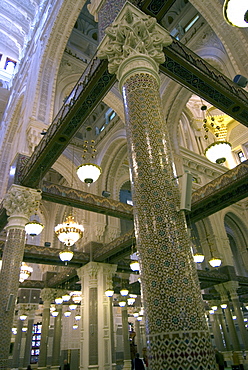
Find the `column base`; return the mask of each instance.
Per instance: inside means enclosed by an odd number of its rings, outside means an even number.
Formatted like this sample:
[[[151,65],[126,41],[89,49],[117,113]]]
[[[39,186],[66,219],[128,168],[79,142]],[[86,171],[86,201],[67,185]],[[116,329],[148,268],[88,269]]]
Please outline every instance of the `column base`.
[[[132,366],[131,359],[129,360],[124,360],[123,370],[131,370]]]

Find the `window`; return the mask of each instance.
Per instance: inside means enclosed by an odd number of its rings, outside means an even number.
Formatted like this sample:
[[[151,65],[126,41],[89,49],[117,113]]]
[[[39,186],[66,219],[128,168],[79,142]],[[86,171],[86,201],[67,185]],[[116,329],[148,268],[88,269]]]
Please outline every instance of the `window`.
[[[6,61],[4,69],[10,74],[13,74],[15,66],[16,66],[16,61],[12,60],[9,58],[7,58]]]
[[[239,151],[238,153],[237,151],[237,155],[240,163],[246,160],[246,159],[244,155],[243,151]]]

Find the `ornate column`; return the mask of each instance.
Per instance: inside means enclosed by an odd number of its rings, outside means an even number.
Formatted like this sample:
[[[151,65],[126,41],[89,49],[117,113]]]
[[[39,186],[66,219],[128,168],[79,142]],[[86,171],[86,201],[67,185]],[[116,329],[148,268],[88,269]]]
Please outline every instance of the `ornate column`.
[[[216,312],[215,310],[215,314],[217,317],[218,322],[222,329],[223,334],[225,342],[225,346],[227,351],[231,351],[231,347],[229,335],[227,331],[226,323],[225,322],[222,309],[220,308],[218,308]]]
[[[136,338],[137,349],[137,353],[142,354],[141,338],[140,327],[140,320],[139,322],[136,318],[135,322],[135,326]]]
[[[19,318],[17,322],[17,333],[15,336],[15,340],[13,350],[12,368],[19,368],[19,364],[21,347],[22,335],[23,321]]]
[[[112,265],[94,262],[91,262],[77,270],[81,280],[82,297],[81,306],[82,317],[81,320],[81,337],[80,360],[80,369],[87,369],[96,370],[100,369],[111,370],[115,368],[115,364],[112,364],[112,352],[115,348],[112,348],[113,343],[112,336],[113,334],[111,320],[112,315],[111,313],[112,307],[110,304],[109,299],[105,294],[105,290],[111,286],[112,282],[112,276],[116,269],[117,265]]]
[[[26,338],[25,349],[24,356],[23,367],[26,368],[30,363],[31,348],[32,346],[33,329],[35,314],[36,310],[38,307],[38,305],[36,304],[31,304],[29,305],[28,306],[28,316],[27,321],[28,319]]]
[[[232,349],[236,351],[240,351],[241,350],[239,341],[235,327],[230,309],[230,304],[226,289],[225,288],[223,284],[219,284],[215,286],[215,288],[220,294],[222,303],[227,305],[226,309],[225,310],[225,314],[228,330],[229,328],[229,333],[233,349],[232,347]]]
[[[122,316],[122,335],[123,339],[124,355],[124,364],[123,369],[126,370],[130,370],[131,368],[131,363],[130,344],[129,338],[128,321],[128,317],[127,306],[121,308]]]
[[[241,337],[243,342],[244,348],[246,351],[248,348],[248,335],[246,327],[245,329],[244,319],[240,306],[239,298],[237,292],[238,286],[239,288],[239,283],[236,281],[230,281],[228,282],[223,284],[228,291],[229,291],[231,300],[233,305],[235,316],[236,314],[238,324],[240,331]]]
[[[187,235],[184,213],[179,210],[180,199],[178,185],[175,179],[174,168],[167,126],[163,118],[159,93],[160,81],[158,72],[159,64],[164,62],[163,47],[170,44],[172,40],[166,30],[156,24],[156,20],[146,15],[127,2],[113,24],[105,30],[106,35],[99,47],[98,56],[109,60],[109,73],[116,73],[123,97],[126,121],[127,139],[132,177],[132,190],[134,206],[135,231],[141,266],[141,278],[143,289],[147,334],[149,349],[149,368],[154,369],[215,369],[215,361],[204,313],[198,278],[191,254],[189,240]]]
[[[59,368],[60,360],[60,351],[61,343],[62,323],[62,304],[60,304],[56,306],[56,311],[58,311],[58,315],[55,317],[54,322],[54,329],[53,346],[52,363],[52,367]]]
[[[214,314],[210,315],[210,318],[212,326],[214,338],[216,346],[217,347],[219,351],[224,351],[225,348],[224,348],[221,331],[220,330],[218,319],[216,312]]]
[[[25,225],[29,220],[30,215],[32,214],[41,198],[41,193],[36,190],[27,188],[17,185],[12,185],[5,197],[3,204],[6,210],[8,216],[8,223],[6,227],[7,235],[2,258],[2,267],[0,277],[0,294],[1,298],[0,313],[0,331],[1,335],[0,352],[0,369],[8,369],[8,360],[11,337],[11,332],[15,302],[19,285],[19,276],[21,263],[23,259],[25,240]]]
[[[41,297],[43,302],[42,321],[41,337],[40,348],[40,353],[39,357],[38,364],[39,369],[43,368],[46,369],[47,363],[47,348],[49,331],[50,317],[50,305],[53,300],[54,300],[56,292],[54,289],[47,288],[43,288],[41,292]]]

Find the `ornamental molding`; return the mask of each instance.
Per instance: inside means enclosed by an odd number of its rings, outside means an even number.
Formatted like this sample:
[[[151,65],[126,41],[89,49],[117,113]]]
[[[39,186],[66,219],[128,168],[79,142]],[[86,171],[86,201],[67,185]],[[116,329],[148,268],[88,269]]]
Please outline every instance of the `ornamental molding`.
[[[3,203],[3,207],[6,209],[7,215],[12,217],[15,216],[23,216],[29,218],[32,213],[34,212],[38,205],[41,200],[41,193],[39,190],[27,188],[19,185],[14,184],[10,188],[5,196]]]
[[[119,75],[118,73],[124,61],[135,59],[134,65],[131,67],[137,70],[137,63],[139,59],[143,59],[141,64],[145,63],[152,64],[152,69],[158,70],[159,64],[164,63],[165,57],[163,51],[163,47],[170,45],[172,43],[172,39],[167,31],[157,23],[156,19],[145,14],[128,2],[127,2],[111,26],[107,27],[105,31],[106,35],[99,46],[98,51],[98,57],[101,59],[108,59],[109,64],[108,67],[110,73]],[[140,69],[143,67],[140,64]]]

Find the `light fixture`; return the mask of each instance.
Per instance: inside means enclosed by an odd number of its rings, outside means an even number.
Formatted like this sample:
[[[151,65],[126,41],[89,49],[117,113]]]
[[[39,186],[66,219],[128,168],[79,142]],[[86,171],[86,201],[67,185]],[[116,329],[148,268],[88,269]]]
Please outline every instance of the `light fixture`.
[[[248,27],[248,6],[247,1],[243,0],[225,0],[223,7],[223,15],[226,22],[232,26],[237,27],[242,27],[240,28]]]
[[[133,315],[133,317],[137,318],[138,316],[139,318],[139,313],[138,312],[134,312]]]
[[[216,306],[212,306],[211,309],[215,311],[219,308]]]
[[[64,302],[66,302],[70,300],[70,296],[67,292],[66,294],[62,295],[62,298]]]
[[[214,314],[215,311],[213,310],[209,310],[209,314]]]
[[[195,253],[194,255],[193,253],[193,258],[195,263],[201,263],[203,262],[205,257],[204,256],[202,253]]]
[[[70,317],[71,316],[71,312],[69,311],[65,311],[64,314],[65,317]]]
[[[140,316],[138,316],[137,319],[137,321],[142,321],[142,317]]]
[[[82,301],[82,297],[80,292],[76,293],[75,295],[75,292],[72,296],[72,301],[77,304],[78,304]]]
[[[209,264],[213,267],[218,267],[220,266],[222,262],[220,258],[216,257],[212,257],[209,261]]]
[[[12,328],[12,332],[15,336],[17,333],[17,328],[15,327]]]
[[[62,304],[63,302],[63,298],[62,297],[59,297],[55,298],[55,303],[58,304]]]
[[[79,321],[81,319],[81,315],[77,314],[79,315],[75,315],[75,320]]]
[[[60,256],[61,261],[65,262],[66,265],[67,263],[67,262],[71,261],[71,258],[72,260],[74,254],[69,248],[68,246],[67,248],[63,250],[59,253],[59,258]]]
[[[39,222],[35,220],[33,221],[31,221],[25,224],[25,230],[26,234],[27,234],[33,237],[39,235],[42,231],[44,227],[44,225]]]
[[[95,146],[94,145],[95,141],[91,139],[90,146],[88,141],[86,139],[84,142],[83,149],[84,153],[81,157],[88,162],[84,163],[77,168],[77,174],[80,180],[85,183],[89,185],[97,180],[102,172],[101,167],[96,164],[91,162],[91,158],[95,158],[96,152]],[[91,128],[91,126],[85,129],[90,132]]]
[[[112,297],[114,293],[114,290],[110,288],[109,288],[105,291],[105,295],[108,297]]]
[[[82,236],[83,235],[84,227],[76,222],[74,221],[74,217],[70,214],[62,224],[58,224],[55,228],[55,232],[58,237],[59,240],[67,246],[71,246],[77,242]]]
[[[232,148],[230,143],[225,141],[216,141],[207,147],[204,153],[207,159],[212,162],[214,163],[221,164],[225,162],[227,157],[230,155],[231,151]]]
[[[236,320],[238,318],[236,317],[238,316],[234,315],[232,316],[233,320]]]
[[[69,305],[69,307],[70,310],[74,310],[78,307],[77,306],[76,304],[73,304]]]
[[[130,299],[131,298],[135,298],[136,300],[137,296],[136,294],[129,294]]]
[[[220,305],[222,309],[226,309],[227,308],[227,304],[222,304]]]
[[[30,266],[29,266],[24,262],[23,261],[20,269],[19,281],[22,282],[30,277],[33,271],[33,268]]]
[[[244,318],[244,322],[247,322],[248,320],[247,318]]]
[[[120,294],[123,296],[127,296],[129,292],[130,291],[126,288],[122,288],[120,291]]]
[[[128,305],[133,305],[134,301],[135,303],[135,298],[128,297],[130,298],[127,299]]]
[[[23,314],[21,315],[19,316],[21,317],[19,317],[21,321],[25,321],[27,317],[27,315]]]
[[[51,314],[53,317],[57,317],[59,313],[58,311],[52,311]]]
[[[125,307],[126,306],[126,302],[124,301],[120,301],[119,304],[120,307]]]
[[[140,269],[138,260],[132,260],[130,263],[130,267],[132,271],[139,271],[139,269]]]
[[[23,327],[22,330],[22,332],[27,332],[28,328],[27,327]]]
[[[74,324],[73,327],[74,330],[78,328],[78,325],[76,324]]]
[[[80,165],[77,169],[77,174],[79,178],[82,182],[84,182],[89,185],[94,182],[98,179],[102,171],[100,166],[97,165],[92,163],[87,163]]]

